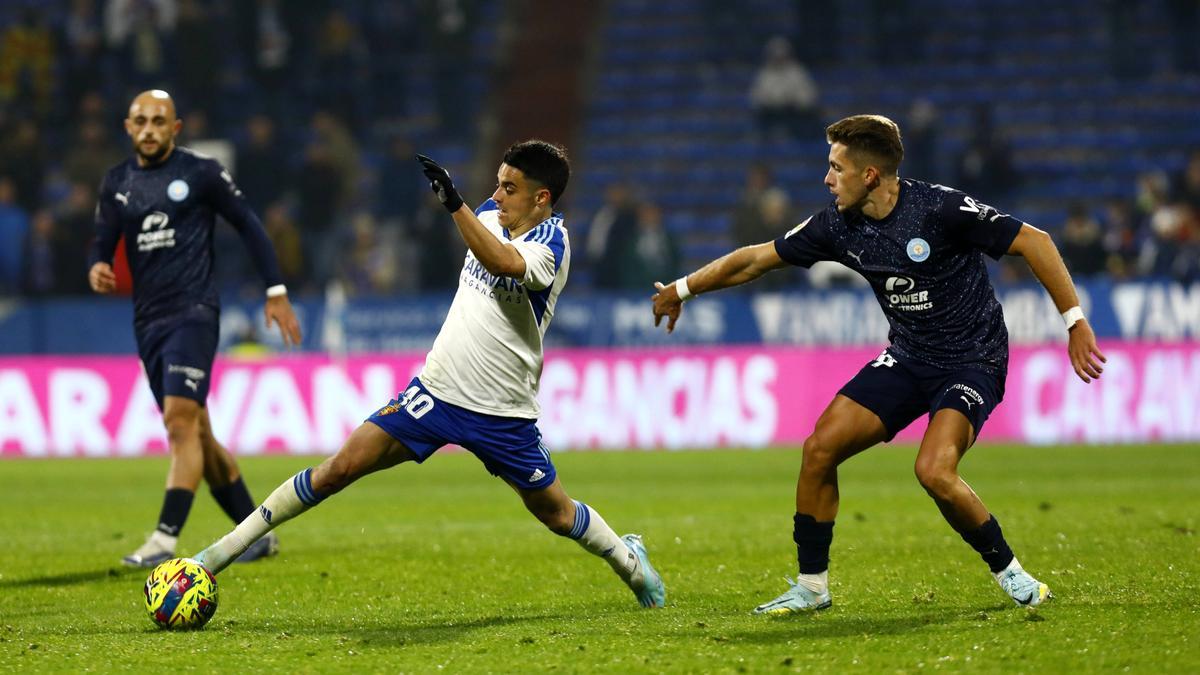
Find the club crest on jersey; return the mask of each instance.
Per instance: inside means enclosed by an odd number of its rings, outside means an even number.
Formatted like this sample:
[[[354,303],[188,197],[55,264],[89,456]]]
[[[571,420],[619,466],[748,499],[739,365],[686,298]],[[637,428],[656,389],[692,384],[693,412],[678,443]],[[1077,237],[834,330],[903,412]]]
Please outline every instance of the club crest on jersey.
[[[929,258],[931,251],[930,247],[927,241],[922,238],[916,237],[908,241],[906,249],[908,257],[915,262],[922,262]]]
[[[169,184],[167,188],[167,195],[172,201],[179,202],[183,201],[188,195],[190,191],[188,183],[180,179],[176,179]]]

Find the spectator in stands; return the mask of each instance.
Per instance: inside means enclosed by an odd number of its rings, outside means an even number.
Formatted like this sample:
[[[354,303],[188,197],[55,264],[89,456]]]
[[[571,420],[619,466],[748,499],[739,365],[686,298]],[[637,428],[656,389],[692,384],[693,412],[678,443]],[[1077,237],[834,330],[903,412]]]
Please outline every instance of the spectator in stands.
[[[351,126],[356,126],[363,113],[361,107],[368,95],[367,90],[370,74],[370,62],[366,47],[366,43],[354,21],[342,9],[334,9],[327,14],[321,27],[316,45],[316,94],[318,105],[326,110],[334,112]]]
[[[337,172],[339,179],[339,207],[346,208],[357,199],[361,169],[361,155],[357,142],[346,126],[345,121],[330,111],[318,110],[312,117],[310,123],[310,134],[328,149],[330,159]]]
[[[41,10],[33,6],[27,6],[21,11],[19,20],[0,34],[0,104],[25,104],[32,101],[32,112],[43,120],[50,112],[56,81],[57,55],[54,37]]]
[[[738,217],[734,224],[735,229],[734,236],[736,246],[749,246],[780,237],[795,225],[792,219],[790,198],[782,188],[768,184],[767,188],[757,195],[757,199],[744,211],[739,210]],[[782,270],[776,275],[765,275],[755,282],[755,290],[777,290],[792,286],[796,283],[797,276],[794,270]],[[752,179],[756,183],[764,179],[760,176]],[[748,185],[748,193],[754,188]]]
[[[147,88],[160,82],[167,73],[168,63],[167,42],[173,35],[178,17],[178,4],[176,0],[109,0],[105,10],[104,22],[106,43],[109,49],[116,53],[121,62],[120,72],[131,79],[126,84],[141,88]]]
[[[82,97],[100,82],[103,53],[103,42],[94,0],[72,0],[63,28],[63,92],[67,111],[78,111]]]
[[[1020,178],[1013,165],[1011,146],[994,124],[991,109],[987,104],[981,104],[976,108],[973,131],[965,149],[958,159],[955,187],[986,201],[998,200],[1009,196],[1020,183]]]
[[[276,118],[292,113],[283,92],[293,75],[294,52],[307,41],[305,36],[299,34],[302,9],[298,3],[281,0],[252,0],[234,3],[234,15],[243,52],[246,56],[249,68],[261,97],[261,101]]]
[[[297,178],[296,189],[299,200],[299,222],[302,232],[306,258],[314,282],[322,286],[330,279],[335,261],[338,254],[335,223],[343,196],[344,179],[333,159],[327,142],[315,140],[307,146],[304,160]]]
[[[672,278],[678,273],[680,258],[677,243],[664,226],[661,209],[656,205],[644,202],[637,207],[636,229],[630,238],[622,243],[624,252],[618,262],[620,286],[626,290],[643,291],[658,279]]]
[[[1069,206],[1067,219],[1064,225],[1059,247],[1060,253],[1073,276],[1094,276],[1104,273],[1107,268],[1107,252],[1102,239],[1100,226],[1088,212],[1084,204],[1076,203]]]
[[[372,215],[365,211],[359,211],[351,217],[350,238],[346,251],[340,258],[340,268],[338,276],[349,296],[390,294],[396,286],[397,276],[396,242],[386,242]]]
[[[11,130],[5,130],[0,137],[0,174],[8,175],[16,190],[15,200],[27,213],[31,213],[41,207],[44,181],[46,174],[46,148],[41,130],[31,118],[23,118],[16,121]]]
[[[1163,206],[1154,211],[1150,219],[1149,236],[1143,241],[1138,260],[1138,270],[1142,275],[1186,281],[1196,278],[1200,261],[1197,250],[1200,246],[1200,224],[1197,220],[1197,213],[1186,204],[1175,203]]]
[[[1109,254],[1108,259],[1108,273],[1118,279],[1126,279],[1136,273],[1136,262],[1140,240],[1139,224],[1135,216],[1133,205],[1127,199],[1115,198],[1108,201],[1105,207],[1102,226],[1104,245]]]
[[[801,138],[809,136],[821,127],[821,115],[818,107],[819,89],[805,66],[794,58],[790,44],[784,37],[774,37],[765,45],[765,60],[756,75],[749,94],[758,129],[764,138]]]
[[[308,280],[301,234],[286,203],[282,201],[275,201],[265,208],[263,223],[268,236],[276,252],[281,273],[287,287],[304,288]]]
[[[235,163],[236,179],[251,205],[257,212],[264,213],[268,205],[276,203],[282,196],[291,179],[289,168],[279,160],[284,155],[277,140],[275,122],[267,115],[259,113],[251,116],[245,123],[246,140],[237,150]]]
[[[1185,203],[1189,205],[1194,209],[1200,210],[1200,149],[1196,149],[1190,153],[1187,163],[1182,171],[1174,178],[1171,191],[1171,197],[1173,201]]]
[[[745,183],[732,219],[732,235],[735,246],[753,245],[765,240],[771,236],[765,229],[762,213],[762,200],[765,193],[774,187],[774,182],[770,167],[763,163],[756,163],[750,167],[746,175]]]
[[[10,294],[19,289],[22,271],[23,244],[29,232],[29,218],[27,212],[17,203],[17,189],[12,179],[6,175],[0,175],[0,294]]]
[[[76,142],[70,145],[63,158],[63,173],[70,183],[82,183],[89,186],[94,190],[98,188],[105,173],[123,157],[123,153],[113,142],[103,122],[98,119],[87,118],[79,122]]]
[[[637,229],[637,205],[628,186],[616,181],[605,190],[605,202],[592,218],[586,241],[586,257],[593,272],[593,283],[598,288],[616,289],[621,287],[619,270],[625,242],[630,241]]]

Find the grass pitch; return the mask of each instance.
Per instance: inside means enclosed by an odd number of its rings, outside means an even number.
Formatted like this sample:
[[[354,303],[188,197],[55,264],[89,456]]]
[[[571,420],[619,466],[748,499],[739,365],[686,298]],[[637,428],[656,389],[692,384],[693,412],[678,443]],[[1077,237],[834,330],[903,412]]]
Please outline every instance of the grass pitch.
[[[832,554],[833,608],[819,614],[781,618],[753,617],[748,610],[785,589],[781,576],[796,571],[791,525],[798,452],[563,453],[554,457],[569,494],[594,506],[618,532],[641,532],[669,588],[666,610],[644,611],[603,562],[542,529],[507,488],[468,454],[448,454],[371,476],[281,529],[282,555],[268,561],[232,567],[220,575],[220,606],[213,621],[199,633],[167,633],[154,627],[141,609],[142,571],[122,571],[118,558],[141,543],[160,506],[165,459],[4,461],[0,471],[0,671],[211,671],[364,672],[598,671],[729,672],[790,671],[1195,672],[1200,670],[1200,554],[1196,532],[1200,501],[1200,448],[1176,446],[1053,448],[980,446],[964,462],[964,474],[997,516],[1025,567],[1051,585],[1058,598],[1036,612],[1016,608],[1000,591],[977,556],[948,528],[912,476],[913,449],[878,448],[853,459],[841,469],[842,503]],[[181,554],[193,554],[230,527],[203,487],[181,540]],[[243,458],[243,469],[257,499],[316,458]]]

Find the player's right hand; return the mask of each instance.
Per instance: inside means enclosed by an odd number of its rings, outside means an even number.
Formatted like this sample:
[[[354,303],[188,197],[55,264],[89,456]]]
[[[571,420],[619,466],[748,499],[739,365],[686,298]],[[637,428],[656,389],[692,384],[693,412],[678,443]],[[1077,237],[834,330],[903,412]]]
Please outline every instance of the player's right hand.
[[[1086,319],[1080,319],[1069,329],[1068,352],[1074,370],[1079,378],[1086,383],[1099,379],[1103,371],[1103,364],[1108,360],[1098,347],[1094,333]]]
[[[88,275],[89,284],[94,292],[105,294],[115,291],[117,282],[116,277],[109,263],[101,262],[97,262],[90,269]]]
[[[300,325],[292,307],[286,295],[267,298],[264,308],[265,325],[269,331],[273,323],[278,325],[285,345],[289,347],[299,347],[302,339]]]
[[[447,170],[430,158],[417,153],[416,158],[421,165],[423,173],[430,182],[430,187],[447,210],[452,214],[458,211],[463,206],[464,201],[456,189]]]
[[[655,327],[659,326],[664,316],[668,318],[667,332],[672,333],[682,309],[682,303],[677,294],[674,284],[665,285],[660,282],[655,282],[656,293],[652,296]]]

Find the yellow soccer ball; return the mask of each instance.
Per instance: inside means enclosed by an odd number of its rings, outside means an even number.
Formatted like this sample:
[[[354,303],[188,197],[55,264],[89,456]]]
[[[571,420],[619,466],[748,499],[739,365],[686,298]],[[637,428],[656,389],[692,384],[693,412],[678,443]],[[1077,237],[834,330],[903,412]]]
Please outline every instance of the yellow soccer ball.
[[[198,629],[205,625],[216,611],[218,600],[217,582],[213,574],[196,560],[188,558],[176,558],[162,563],[153,569],[144,586],[145,606],[151,620],[160,627],[170,630]]]

